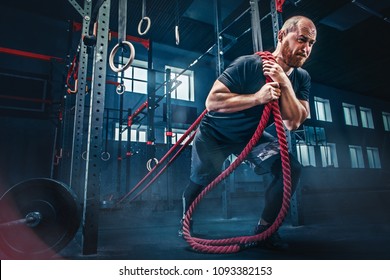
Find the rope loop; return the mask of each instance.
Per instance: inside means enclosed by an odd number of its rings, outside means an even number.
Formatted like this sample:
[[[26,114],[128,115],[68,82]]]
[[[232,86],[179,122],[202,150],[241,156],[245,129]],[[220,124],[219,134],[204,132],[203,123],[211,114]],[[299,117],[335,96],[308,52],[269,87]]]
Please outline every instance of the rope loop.
[[[110,67],[113,71],[118,73],[124,71],[129,68],[133,61],[135,56],[135,49],[133,45],[129,42],[127,41],[123,41],[115,45],[110,54],[109,59],[109,63]],[[116,67],[114,63],[114,59],[117,52],[118,52],[119,48],[124,48],[122,47],[126,46],[128,47],[130,51],[130,55],[128,60],[126,64],[124,66],[120,67]]]

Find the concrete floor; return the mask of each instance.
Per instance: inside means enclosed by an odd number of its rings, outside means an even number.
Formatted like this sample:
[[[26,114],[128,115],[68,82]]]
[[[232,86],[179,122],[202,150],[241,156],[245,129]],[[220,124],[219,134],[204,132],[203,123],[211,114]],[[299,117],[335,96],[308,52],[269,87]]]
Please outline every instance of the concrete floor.
[[[161,205],[152,204],[148,205],[134,205],[121,209],[112,210],[102,209],[100,213],[100,218],[97,255],[82,255],[82,236],[81,231],[55,258],[75,259],[140,260],[210,260],[247,260],[251,259],[276,260],[294,259],[299,260],[338,260],[342,259],[355,260],[367,260],[390,259],[390,213],[386,211],[368,212],[364,209],[341,213],[336,216],[332,215],[326,215],[318,216],[318,212],[305,211],[305,224],[300,226],[292,226],[288,217],[279,229],[279,233],[285,241],[289,243],[289,249],[285,251],[273,251],[260,248],[251,248],[232,254],[207,254],[196,252],[178,234],[180,216],[180,203],[178,200],[171,209]],[[232,199],[231,219],[224,219],[220,209],[220,203],[212,199],[205,200],[194,215],[194,235],[200,235],[207,238],[222,238],[243,235],[250,235],[259,215],[258,203],[259,197]]]

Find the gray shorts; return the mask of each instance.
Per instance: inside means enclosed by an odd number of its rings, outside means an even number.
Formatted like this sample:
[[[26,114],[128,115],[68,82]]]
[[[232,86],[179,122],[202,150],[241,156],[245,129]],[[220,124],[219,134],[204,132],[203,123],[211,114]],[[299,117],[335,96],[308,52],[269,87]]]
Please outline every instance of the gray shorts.
[[[206,186],[216,178],[222,171],[223,164],[227,157],[233,154],[239,155],[247,143],[239,144],[228,144],[219,142],[198,129],[192,147],[191,170],[191,174],[190,179],[195,183],[201,185]],[[254,169],[266,171],[270,168],[263,163],[271,157],[279,155],[280,150],[277,138],[264,130],[263,134],[258,143],[249,154],[246,159],[248,161],[253,164]]]

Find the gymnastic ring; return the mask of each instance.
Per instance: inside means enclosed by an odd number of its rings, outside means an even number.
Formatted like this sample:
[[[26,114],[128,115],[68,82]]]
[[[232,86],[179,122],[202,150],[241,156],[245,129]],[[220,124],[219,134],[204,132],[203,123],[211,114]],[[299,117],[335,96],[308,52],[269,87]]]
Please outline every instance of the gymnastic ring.
[[[85,151],[81,154],[83,155],[81,156],[83,160],[87,160],[87,156],[85,155],[87,155],[87,151]]]
[[[118,84],[116,88],[116,93],[120,95],[124,93],[126,89],[125,85],[123,84]]]
[[[148,160],[146,166],[148,171],[151,171],[152,169],[152,167],[151,164],[153,160],[156,165],[159,163],[159,162],[157,158],[152,158]]]
[[[179,45],[180,44],[180,40],[179,27],[177,24],[175,27],[175,35],[176,45]]]
[[[108,161],[109,160],[111,156],[109,152],[105,151],[106,152],[102,152],[101,155],[101,159],[104,161]]]
[[[133,45],[130,42],[126,41],[122,41],[122,42],[115,45],[110,54],[109,59],[109,64],[111,69],[115,72],[121,72],[127,69],[132,63],[134,59],[135,55],[135,49]],[[122,67],[121,68],[117,68],[114,63],[114,58],[119,48],[120,47],[124,45],[126,45],[129,47],[130,51],[130,55],[129,59],[126,64]]]
[[[138,25],[138,31],[139,35],[145,35],[149,30],[151,26],[151,21],[149,17],[145,16],[146,17],[143,17],[140,21]],[[147,26],[145,30],[144,31],[144,32],[141,31],[142,25],[142,24],[145,19],[147,22]]]

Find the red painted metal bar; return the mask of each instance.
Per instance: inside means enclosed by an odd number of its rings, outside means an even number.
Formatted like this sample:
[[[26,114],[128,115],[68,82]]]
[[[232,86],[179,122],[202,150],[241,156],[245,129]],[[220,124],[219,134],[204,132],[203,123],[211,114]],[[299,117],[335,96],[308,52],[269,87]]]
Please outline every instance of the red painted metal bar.
[[[0,47],[0,53],[10,54],[13,55],[29,58],[42,60],[47,61],[55,60],[59,62],[62,62],[63,60],[64,59],[52,56],[44,55],[31,52],[13,49],[8,48]]]
[[[21,101],[25,101],[29,102],[38,103],[52,104],[53,102],[50,100],[40,99],[34,98],[30,98],[15,96],[0,95],[0,99],[16,100]]]
[[[133,123],[134,118],[140,114],[148,105],[148,102],[147,101],[143,103],[133,114],[128,117],[128,127],[130,127]]]
[[[145,39],[140,38],[129,35],[127,35],[126,38],[126,40],[139,43],[143,45],[145,48],[149,50],[150,46],[150,41]],[[112,37],[118,37],[118,32],[112,31],[110,32]]]

